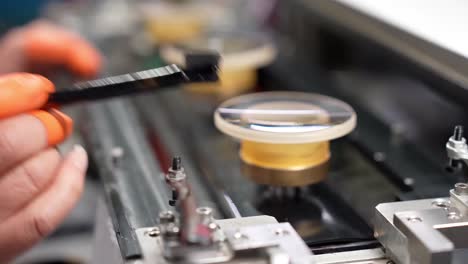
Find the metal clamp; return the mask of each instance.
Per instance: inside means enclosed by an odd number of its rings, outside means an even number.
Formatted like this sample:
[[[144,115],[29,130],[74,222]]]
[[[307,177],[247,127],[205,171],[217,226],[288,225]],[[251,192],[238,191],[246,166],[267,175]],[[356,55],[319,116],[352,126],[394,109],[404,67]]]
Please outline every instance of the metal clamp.
[[[468,184],[464,183],[457,183],[450,192],[450,198],[429,199],[401,202],[381,204],[376,207],[375,236],[384,246],[389,257],[399,263],[406,264],[435,264],[452,263],[457,249],[468,249],[468,241],[466,238],[468,235]]]

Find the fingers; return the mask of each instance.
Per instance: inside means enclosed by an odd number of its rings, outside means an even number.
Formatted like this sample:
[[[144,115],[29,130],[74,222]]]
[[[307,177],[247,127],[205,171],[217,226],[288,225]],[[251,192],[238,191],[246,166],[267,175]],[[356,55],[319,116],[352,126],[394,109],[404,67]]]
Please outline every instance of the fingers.
[[[40,66],[47,68],[47,66],[62,66],[66,67],[75,74],[81,77],[86,78],[93,77],[98,74],[102,64],[100,54],[93,46],[76,34],[68,32],[64,29],[47,22],[42,21],[38,21],[23,27],[9,31],[0,41],[0,56],[5,63],[0,64],[0,73],[20,71],[24,71],[29,67],[36,68]]]
[[[24,39],[22,36],[23,29],[12,29],[0,39],[0,58],[2,58],[2,61],[8,63],[0,63],[0,73],[2,74],[11,72],[15,72],[24,71],[26,68],[26,62],[24,56]]]
[[[77,37],[72,46],[69,47],[68,52],[66,63],[70,70],[77,75],[86,78],[92,78],[98,75],[102,64],[101,58],[97,50],[93,47],[87,42],[82,39]]]
[[[41,108],[47,101],[49,94],[54,91],[54,85],[47,79],[39,75],[24,73],[15,73],[9,74],[0,77],[0,118],[11,116],[37,109]]]
[[[47,110],[39,110],[31,112],[31,116],[32,115],[41,121],[42,125],[44,125],[46,129],[47,135],[47,146],[53,146],[58,144],[71,135],[73,128],[73,120],[69,117],[61,112],[52,108]]]
[[[28,202],[32,200],[37,196],[51,183],[54,178],[55,173],[60,163],[61,159],[60,155],[56,149],[52,148],[46,150],[27,160],[17,167],[0,178],[0,202],[0,223],[5,219],[12,215],[24,207]]]
[[[98,74],[101,66],[101,57],[96,49],[76,34],[67,31],[61,28],[45,22],[37,22],[30,25],[28,29],[25,33],[24,47],[26,56],[31,62],[36,63],[58,65],[62,65],[68,67],[73,73],[86,78],[92,77]]]
[[[30,115],[22,115],[4,120],[0,120],[0,176],[11,168],[32,156],[47,147],[47,133],[45,127],[40,121],[40,120]]]
[[[85,151],[82,147],[75,147],[64,159],[56,173],[56,177],[50,185],[33,201],[17,214],[10,217],[0,225],[0,234],[2,234],[2,239],[0,239],[0,249],[4,249],[0,255],[0,262],[3,263],[8,261],[21,252],[27,249],[53,231],[70,211],[78,199],[83,189],[84,177],[87,166],[87,155]]]
[[[2,120],[0,120],[0,175],[5,173],[15,166],[26,160],[42,150],[46,149],[49,146],[53,146],[64,140],[71,133],[72,127],[72,121],[70,118],[56,110],[52,109],[48,111],[41,110],[32,112],[31,114],[25,114]]]

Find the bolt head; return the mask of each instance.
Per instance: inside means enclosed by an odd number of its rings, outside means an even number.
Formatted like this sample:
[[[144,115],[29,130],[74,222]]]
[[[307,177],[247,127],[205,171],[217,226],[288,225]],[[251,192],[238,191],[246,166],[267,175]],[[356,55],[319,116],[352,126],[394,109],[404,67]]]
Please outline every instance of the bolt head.
[[[233,236],[235,240],[247,240],[248,238],[248,236],[247,235],[240,232],[235,232]]]
[[[196,209],[196,211],[199,215],[206,216],[211,216],[213,213],[213,209],[209,207],[200,207]]]
[[[153,228],[147,232],[147,235],[151,237],[158,237],[161,233],[160,229],[158,228]]]
[[[456,212],[452,212],[454,211],[450,212],[447,215],[447,217],[451,220],[458,220],[462,217]]]
[[[423,222],[423,219],[417,216],[409,216],[411,217],[407,217],[407,221],[410,222],[415,223],[419,222]]]
[[[437,199],[432,202],[432,206],[441,208],[446,209],[448,209],[450,206],[450,201],[443,199]]]
[[[289,234],[289,231],[281,228],[279,228],[275,230],[275,235],[278,236],[285,236]]]
[[[468,195],[468,184],[466,183],[456,183],[454,187],[455,193],[459,195]]]

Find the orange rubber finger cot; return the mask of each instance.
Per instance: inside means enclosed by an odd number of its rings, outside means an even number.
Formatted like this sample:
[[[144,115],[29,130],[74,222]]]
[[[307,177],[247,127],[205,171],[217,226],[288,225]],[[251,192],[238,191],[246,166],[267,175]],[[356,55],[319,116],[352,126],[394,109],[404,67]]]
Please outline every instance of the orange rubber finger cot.
[[[69,68],[72,73],[85,78],[93,77],[98,74],[101,67],[101,57],[96,49],[92,45],[73,33],[68,32],[56,26],[42,23],[35,26],[33,25],[31,29],[25,31],[24,49],[27,58],[31,63],[35,63],[64,66]]]
[[[43,107],[47,101],[49,94],[55,90],[53,83],[47,79],[39,75],[24,73],[14,73],[1,76],[0,79],[0,118],[4,118],[23,113]]]
[[[63,34],[62,32],[47,27],[45,28],[38,28],[24,31],[24,44],[25,53],[27,60],[33,63],[58,65],[63,63],[67,56],[70,43],[69,42],[69,36]]]
[[[66,64],[72,72],[84,78],[92,78],[98,75],[102,65],[102,60],[100,55],[96,49],[88,43],[80,39],[75,41],[75,43],[69,47],[67,60]]]
[[[70,117],[59,111],[53,108],[45,110],[40,110],[32,111],[30,114],[39,119],[44,126],[46,130],[47,136],[48,146],[54,146],[62,142],[72,134],[73,128],[73,121]]]

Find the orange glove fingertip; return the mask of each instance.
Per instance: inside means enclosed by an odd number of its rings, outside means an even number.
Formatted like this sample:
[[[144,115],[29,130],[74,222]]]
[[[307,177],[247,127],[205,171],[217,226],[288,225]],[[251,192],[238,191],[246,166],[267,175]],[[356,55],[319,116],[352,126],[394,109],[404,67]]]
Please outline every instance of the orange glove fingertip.
[[[0,118],[8,117],[11,116],[40,108],[46,103],[50,93],[52,93],[55,89],[53,83],[42,76],[28,73],[12,73],[0,77]]]
[[[87,43],[83,42],[78,42],[70,48],[69,55],[67,61],[67,63],[71,71],[80,76],[84,78],[91,78],[97,76],[100,70],[102,63],[102,59],[100,55],[96,50],[96,49]]]
[[[39,119],[44,126],[46,130],[47,136],[48,146],[54,146],[62,142],[72,134],[73,128],[73,121],[70,117],[59,111],[55,109],[51,108],[46,110],[39,110],[31,112],[30,114]]]
[[[25,35],[24,47],[27,58],[32,61],[40,63],[56,64],[58,65],[63,62],[63,58],[67,56],[68,49],[72,43],[68,39],[63,37],[59,35],[53,35],[54,32],[47,31],[43,32],[38,30],[32,30]]]

